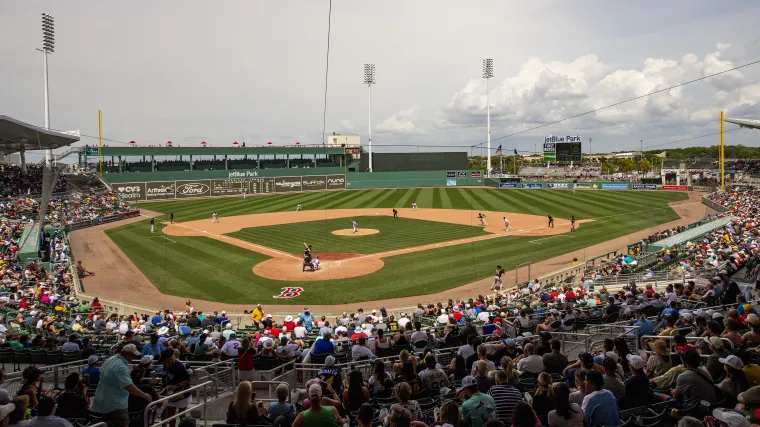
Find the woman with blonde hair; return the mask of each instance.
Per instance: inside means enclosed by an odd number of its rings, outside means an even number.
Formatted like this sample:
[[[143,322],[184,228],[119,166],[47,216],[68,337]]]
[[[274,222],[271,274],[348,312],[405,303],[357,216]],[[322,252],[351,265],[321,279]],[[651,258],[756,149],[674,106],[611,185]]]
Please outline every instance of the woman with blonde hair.
[[[406,361],[411,360],[416,371],[417,361],[416,357],[410,355],[409,351],[405,350],[402,350],[399,355],[399,362],[394,363],[393,367],[393,371],[397,376],[402,374],[403,367]]]
[[[228,409],[226,422],[229,424],[238,424],[242,425],[249,424],[260,424],[259,415],[259,411],[255,403],[255,395],[252,390],[252,384],[248,381],[241,381],[237,388],[235,399],[229,404]]]
[[[511,357],[507,356],[503,356],[500,361],[500,369],[506,373],[507,377],[507,384],[517,387],[519,384],[519,380],[518,375],[514,367],[514,363]]]
[[[533,409],[541,421],[543,425],[548,425],[548,416],[549,412],[555,409],[554,400],[554,390],[552,386],[552,380],[550,375],[544,371],[538,377],[538,382],[533,403]]]
[[[412,391],[410,386],[407,382],[402,382],[395,386],[394,393],[399,405],[407,409],[411,413],[412,421],[420,421],[424,420],[424,415],[419,404],[416,400],[411,400]]]
[[[463,424],[460,411],[459,406],[455,400],[446,400],[440,408],[439,419],[436,424],[444,425],[448,424],[454,427],[462,427]]]
[[[13,398],[11,402],[16,406],[9,416],[8,421],[8,427],[23,427],[29,425],[30,421],[25,419],[27,411],[29,407],[29,397],[26,395],[20,395]]]

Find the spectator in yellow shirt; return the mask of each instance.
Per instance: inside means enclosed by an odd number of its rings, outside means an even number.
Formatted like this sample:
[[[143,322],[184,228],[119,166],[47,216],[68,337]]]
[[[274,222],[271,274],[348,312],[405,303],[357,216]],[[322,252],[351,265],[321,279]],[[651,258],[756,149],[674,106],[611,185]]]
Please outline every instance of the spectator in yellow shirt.
[[[257,324],[260,323],[263,318],[263,308],[261,304],[258,304],[256,308],[252,311],[251,316],[252,320]]]

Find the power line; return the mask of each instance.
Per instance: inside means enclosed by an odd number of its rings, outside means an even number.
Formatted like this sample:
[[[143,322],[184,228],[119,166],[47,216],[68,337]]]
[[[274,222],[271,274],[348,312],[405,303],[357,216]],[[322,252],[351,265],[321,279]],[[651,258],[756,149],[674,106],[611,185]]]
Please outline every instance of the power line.
[[[715,132],[713,133],[705,134],[693,137],[682,139],[661,144],[653,145],[646,146],[645,148],[653,148],[689,141],[712,136],[720,135],[720,132]],[[724,134],[727,133],[736,131],[742,129],[742,126],[736,128],[724,131]]]
[[[327,39],[326,63],[325,78],[324,104],[323,115],[322,141],[322,145],[326,144],[325,143],[326,119],[327,102],[328,86],[329,64],[330,42],[331,24],[331,20],[332,0],[329,0],[328,24]]]
[[[651,96],[660,93],[713,77],[733,71],[760,63],[760,59],[746,64],[695,79],[684,82],[643,95],[638,96],[591,110],[574,115],[544,124],[540,125],[524,130],[516,132],[496,138],[491,139],[492,142],[498,140],[514,136],[563,122],[572,119],[597,112],[606,109]]]

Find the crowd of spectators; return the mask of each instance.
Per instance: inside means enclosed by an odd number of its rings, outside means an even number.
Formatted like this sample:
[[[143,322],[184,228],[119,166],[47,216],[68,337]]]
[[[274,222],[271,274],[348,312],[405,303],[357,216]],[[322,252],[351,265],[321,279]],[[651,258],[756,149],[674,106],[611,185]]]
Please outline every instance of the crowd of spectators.
[[[24,195],[28,196],[41,194],[42,190],[43,166],[31,164],[26,166],[26,172],[22,172],[21,167],[13,165],[4,165],[0,166],[0,198],[9,198]],[[65,191],[67,186],[67,177],[64,175],[60,175],[53,190],[54,193]]]

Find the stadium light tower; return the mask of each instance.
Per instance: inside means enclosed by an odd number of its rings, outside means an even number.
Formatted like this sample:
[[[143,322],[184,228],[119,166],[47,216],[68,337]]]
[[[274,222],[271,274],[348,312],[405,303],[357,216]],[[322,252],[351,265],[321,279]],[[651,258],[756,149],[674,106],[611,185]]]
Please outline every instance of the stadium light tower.
[[[368,136],[369,156],[369,160],[368,164],[369,168],[369,172],[373,172],[372,146],[371,125],[371,89],[372,85],[376,83],[375,78],[375,64],[364,64],[364,82],[368,87]]]
[[[491,137],[490,114],[490,100],[489,79],[494,78],[493,67],[493,59],[487,58],[482,61],[482,76],[486,81],[487,107],[487,159],[486,176],[490,176],[491,162]]]
[[[36,48],[43,53],[44,81],[44,97],[45,119],[45,129],[50,129],[49,112],[49,99],[48,76],[48,54],[52,54],[54,51],[54,17],[46,13],[42,13],[42,31],[43,39],[42,49]],[[45,153],[45,160],[47,165],[50,165],[52,158],[52,150],[48,149]]]

